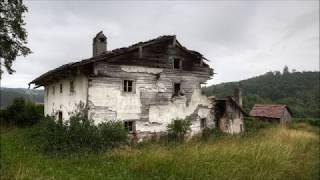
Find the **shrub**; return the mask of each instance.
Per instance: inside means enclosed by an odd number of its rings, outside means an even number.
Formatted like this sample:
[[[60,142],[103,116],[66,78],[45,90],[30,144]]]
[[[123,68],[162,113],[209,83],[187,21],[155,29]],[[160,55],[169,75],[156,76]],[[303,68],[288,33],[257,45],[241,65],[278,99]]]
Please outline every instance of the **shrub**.
[[[190,118],[185,118],[187,119],[174,119],[170,124],[169,123],[167,127],[168,135],[170,140],[179,141],[183,141],[185,136],[187,133],[187,132],[191,130],[191,128],[190,128],[192,123]]]
[[[1,110],[1,123],[10,126],[15,126],[22,127],[31,126],[40,121],[43,117],[43,105],[35,105],[35,104],[31,102],[27,102],[22,98],[16,98],[11,105],[6,108],[5,110]]]
[[[275,125],[276,124],[268,122],[262,121],[261,121],[253,117],[246,117],[245,119],[244,117],[245,129],[246,127],[245,134],[247,134],[254,133],[261,129],[271,127]]]
[[[292,124],[297,123],[306,123],[311,125],[314,126],[320,127],[320,118],[295,118],[292,120]]]
[[[126,143],[127,137],[127,131],[123,127],[122,122],[117,122],[111,121],[102,123],[96,126],[91,118],[87,118],[86,113],[78,112],[70,117],[69,121],[65,121],[64,123],[60,123],[56,121],[53,118],[47,117],[41,124],[37,134],[40,146],[45,152],[54,153],[58,154],[59,153],[82,152],[99,152],[106,149],[111,148],[117,147],[122,144]]]

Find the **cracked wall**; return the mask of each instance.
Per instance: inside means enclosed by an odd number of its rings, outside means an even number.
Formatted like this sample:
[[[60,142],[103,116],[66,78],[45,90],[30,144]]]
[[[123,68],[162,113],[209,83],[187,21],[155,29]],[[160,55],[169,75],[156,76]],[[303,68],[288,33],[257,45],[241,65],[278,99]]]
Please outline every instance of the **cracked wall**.
[[[111,65],[104,63],[97,63],[95,66],[95,76],[89,77],[88,96],[89,113],[95,121],[97,123],[108,120],[118,120],[123,121],[128,120],[132,120],[136,121],[136,132],[141,133],[165,132],[168,124],[175,118],[184,118],[187,116],[192,116],[192,132],[196,132],[200,131],[200,118],[206,118],[209,126],[214,127],[212,112],[212,103],[206,96],[201,93],[200,83],[205,81],[205,78],[191,72],[174,71],[160,68],[150,68],[135,66],[123,66]],[[129,79],[134,81],[135,89],[133,93],[122,92],[123,80]],[[173,83],[181,82],[181,89],[185,91],[185,96],[176,97],[172,97],[173,93]]]

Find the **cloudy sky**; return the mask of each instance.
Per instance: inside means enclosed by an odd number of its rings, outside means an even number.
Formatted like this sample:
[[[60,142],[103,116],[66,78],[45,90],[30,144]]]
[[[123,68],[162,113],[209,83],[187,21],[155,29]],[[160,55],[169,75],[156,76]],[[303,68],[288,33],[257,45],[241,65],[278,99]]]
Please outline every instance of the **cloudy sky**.
[[[26,88],[28,82],[45,72],[60,65],[90,57],[92,53],[92,39],[101,29],[108,36],[108,49],[110,50],[167,34],[175,34],[180,42],[189,49],[197,50],[210,60],[210,64],[217,74],[210,80],[209,84],[241,80],[262,74],[268,71],[282,70],[284,66],[288,65],[290,69],[295,69],[299,71],[312,71],[319,70],[319,1],[293,1],[289,0],[277,1],[261,1],[246,0],[242,1],[175,1],[171,2],[167,1],[73,1],[69,2],[61,1],[26,1],[29,11],[26,15],[26,28],[28,32],[29,45],[34,53],[25,58],[19,56],[12,67],[17,71],[14,75],[3,74],[2,87],[21,87]]]

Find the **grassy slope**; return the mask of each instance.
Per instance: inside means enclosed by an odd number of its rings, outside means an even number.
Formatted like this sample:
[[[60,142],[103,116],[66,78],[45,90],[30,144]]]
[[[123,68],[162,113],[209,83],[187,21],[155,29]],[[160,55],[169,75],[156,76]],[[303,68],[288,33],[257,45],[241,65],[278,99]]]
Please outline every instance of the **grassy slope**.
[[[228,136],[209,140],[208,142],[197,142],[195,141],[173,147],[151,144],[138,148],[125,148],[112,150],[99,155],[91,154],[85,156],[63,157],[53,157],[36,152],[33,146],[28,142],[27,137],[30,129],[17,129],[5,130],[1,132],[1,179],[46,179],[50,178],[55,179],[68,179],[72,178],[77,179],[123,179],[319,179],[319,170],[320,164],[319,153],[319,129],[315,129],[302,123],[298,129],[289,129],[286,127],[279,127],[262,130],[255,135],[247,136]]]

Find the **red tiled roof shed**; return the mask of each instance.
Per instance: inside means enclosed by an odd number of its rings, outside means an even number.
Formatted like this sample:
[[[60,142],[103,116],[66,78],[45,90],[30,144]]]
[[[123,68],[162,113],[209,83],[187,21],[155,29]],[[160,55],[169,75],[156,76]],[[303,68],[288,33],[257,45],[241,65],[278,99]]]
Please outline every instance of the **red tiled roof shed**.
[[[275,104],[255,104],[251,111],[250,112],[250,116],[257,117],[275,118],[279,118],[279,119],[283,116],[285,109],[286,111],[287,109],[291,116],[293,114],[287,105]]]

